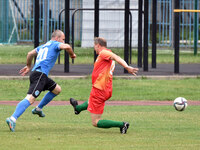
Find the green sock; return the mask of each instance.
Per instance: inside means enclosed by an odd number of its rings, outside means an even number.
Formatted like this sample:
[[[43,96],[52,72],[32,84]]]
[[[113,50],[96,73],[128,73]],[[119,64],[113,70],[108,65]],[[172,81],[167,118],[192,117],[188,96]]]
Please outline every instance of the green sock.
[[[123,122],[108,120],[99,120],[97,124],[97,127],[102,128],[106,128],[117,127],[121,127],[119,128],[123,127]]]
[[[84,103],[76,106],[76,110],[79,112],[80,112],[87,109],[88,105],[88,101],[85,101]]]

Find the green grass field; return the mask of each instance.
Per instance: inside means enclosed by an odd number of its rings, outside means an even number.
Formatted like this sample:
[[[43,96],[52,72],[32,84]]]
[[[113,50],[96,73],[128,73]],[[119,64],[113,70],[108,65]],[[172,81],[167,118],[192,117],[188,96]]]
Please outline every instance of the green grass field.
[[[200,100],[200,92],[199,88],[200,82],[200,78],[191,79],[171,80],[157,80],[145,79],[131,80],[114,78],[113,83],[113,97],[109,100],[122,100],[122,101],[126,100],[130,101],[137,100],[167,100],[171,101],[178,97],[184,97],[189,100]],[[53,100],[69,100],[70,97],[74,97],[75,99],[82,100],[87,100],[89,96],[91,88],[91,81],[90,77],[86,79],[75,79],[71,80],[57,79],[53,79],[61,86],[62,92]],[[22,100],[26,95],[29,85],[29,79],[21,80],[5,80],[1,79],[0,82],[1,91],[0,94],[0,100]],[[39,101],[44,96],[45,92],[43,92],[38,98]]]
[[[14,111],[16,106],[0,105],[0,149],[5,150],[15,149],[16,150],[38,149],[53,150],[57,149],[66,150],[132,150],[196,150],[200,147],[199,131],[200,121],[199,117],[200,111],[199,106],[189,106],[185,111],[181,112],[176,111],[172,106],[106,106],[102,117],[105,119],[120,121],[129,121],[130,127],[126,135],[121,135],[118,128],[104,129],[94,128],[91,124],[90,114],[86,111],[77,116],[73,112],[72,106],[46,106],[43,110],[46,115],[45,119],[31,114],[33,107],[31,105],[17,121],[16,132],[12,133],[9,130],[5,121]],[[169,80],[162,80],[140,79],[136,80],[118,79],[113,79],[113,95],[110,101],[119,100],[126,100],[130,101],[139,100],[157,100],[161,101],[165,100],[172,101],[177,97],[181,96],[189,100],[200,100],[200,92],[199,88],[200,82],[200,77],[193,79]],[[70,97],[80,100],[87,100],[91,89],[91,80],[89,76],[87,79],[76,79],[70,80],[54,79],[62,88],[62,92],[54,100],[68,101]],[[29,86],[29,80],[12,80],[0,79],[0,101],[4,100],[13,101],[20,101],[25,97]],[[5,46],[0,46],[0,64],[26,64],[26,58],[27,52],[34,48],[31,46],[20,46],[16,45],[12,46],[7,45]],[[93,48],[85,49],[79,48],[75,48],[76,57],[75,64],[93,64]],[[180,56],[180,63],[200,63],[200,54],[194,56],[192,51],[181,51]],[[174,59],[173,50],[168,51],[158,50],[157,63],[174,63]],[[113,49],[114,52],[123,58],[123,49]],[[132,63],[137,64],[137,53],[133,50]],[[64,57],[62,51],[61,56],[61,63],[63,63]],[[38,98],[39,101],[44,96],[45,91]],[[148,58],[151,63],[151,51]]]
[[[0,106],[0,133],[1,144],[0,149],[8,150],[13,149],[17,150],[28,149],[56,149],[67,150],[92,150],[90,149],[100,150],[104,149],[109,150],[134,150],[132,149],[141,150],[197,150],[200,146],[200,140],[199,138],[200,132],[199,128],[200,124],[199,116],[200,112],[199,106],[189,106],[185,111],[181,112],[176,111],[172,106],[106,106],[104,111],[103,118],[106,119],[121,121],[127,121],[131,124],[126,135],[121,135],[118,128],[104,129],[94,128],[91,124],[90,115],[87,111],[83,112],[77,116],[73,114],[73,108],[70,106],[48,106],[43,109],[46,115],[46,118],[39,118],[38,116],[32,115],[31,110],[34,107],[29,107],[23,115],[17,120],[16,132],[10,132],[5,121],[6,118],[13,113],[15,106]]]
[[[14,45],[8,45],[4,46],[0,46],[0,64],[26,64],[26,56],[28,52],[29,51],[33,49],[33,46]],[[75,64],[93,64],[94,60],[94,49],[92,48],[85,48],[75,47],[75,49],[74,50],[77,56],[77,58],[75,60]],[[173,50],[157,50],[157,63],[174,63],[174,54]],[[193,51],[191,50],[189,51],[180,51],[180,62],[181,64],[186,63],[200,63],[200,56],[199,52],[196,56],[193,55]],[[112,48],[113,52],[124,58],[124,50],[121,48],[115,49],[117,48]],[[137,53],[136,49],[132,51],[132,64],[136,64],[137,62]],[[65,63],[64,62],[64,53],[62,50],[61,55],[61,64]],[[149,49],[149,62],[151,62],[151,49]]]

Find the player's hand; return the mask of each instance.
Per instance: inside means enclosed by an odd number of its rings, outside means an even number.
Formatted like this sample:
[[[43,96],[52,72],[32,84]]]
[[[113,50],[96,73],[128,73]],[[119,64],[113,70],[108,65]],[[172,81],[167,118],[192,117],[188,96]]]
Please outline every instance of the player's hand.
[[[75,54],[69,56],[73,59],[76,58],[76,54],[74,53]]]
[[[19,73],[23,76],[27,74],[30,70],[31,68],[27,66],[26,66],[20,70]]]
[[[138,68],[134,68],[130,66],[126,67],[126,70],[131,74],[135,76],[136,76],[136,72],[137,73],[139,69]]]

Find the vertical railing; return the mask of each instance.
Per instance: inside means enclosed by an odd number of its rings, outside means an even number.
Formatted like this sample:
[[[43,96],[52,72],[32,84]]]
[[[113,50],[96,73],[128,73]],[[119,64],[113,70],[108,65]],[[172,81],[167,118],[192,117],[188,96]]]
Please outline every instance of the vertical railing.
[[[157,0],[157,10],[158,14],[157,21],[157,28],[158,26],[157,33],[158,31],[157,38],[158,39],[157,44],[159,46],[167,46],[172,47],[173,40],[172,35],[172,14],[173,12],[172,7],[173,9],[172,4],[173,0]],[[180,13],[180,47],[193,47],[194,39],[194,13]],[[195,6],[199,8],[196,9],[199,9],[200,5],[200,1],[197,1],[195,5],[195,0],[181,0],[180,3],[180,8],[183,9],[195,9]],[[199,33],[199,26],[200,28],[199,21],[199,13],[197,13],[197,24],[196,26],[198,31],[195,33]],[[151,29],[152,22],[152,18],[149,18],[149,26],[147,26]],[[151,47],[151,37],[150,35],[148,36],[149,44]],[[200,42],[196,41],[198,42],[198,47],[200,47]],[[199,39],[199,34],[197,34],[197,39]],[[152,9],[151,4],[150,2],[150,7],[148,8]],[[149,14],[150,13],[153,11],[149,10]],[[150,0],[151,3],[152,0]]]
[[[34,38],[33,37],[34,32],[33,29],[33,21],[34,16],[33,12],[34,6],[34,0],[25,0],[27,1],[19,0],[2,0],[1,3],[10,1],[15,17],[14,21],[16,25],[19,37],[19,42],[32,42]],[[44,37],[47,37],[48,41],[50,38],[51,32],[56,29],[58,29],[58,17],[59,13],[64,7],[64,0],[39,0],[40,4],[40,19],[39,23],[40,37],[40,42],[44,42]],[[167,46],[172,47],[172,12],[173,14],[172,5],[172,0],[157,0],[157,46]],[[194,47],[194,29],[195,13],[180,13],[180,47]],[[180,0],[180,9],[195,9],[196,5],[198,10],[200,6],[200,0]],[[77,40],[81,40],[82,34],[81,25],[82,27],[82,19],[81,14],[76,15],[75,20],[75,37]],[[152,0],[149,0],[149,15],[148,28],[150,32],[152,29]],[[8,21],[10,24],[4,28],[9,31],[9,35],[13,30],[12,23],[13,19],[7,15],[0,17],[3,19],[8,19],[6,20],[12,19],[12,21]],[[81,8],[83,3],[79,0],[71,0],[70,8]],[[197,32],[197,39],[198,47],[200,47],[200,42],[198,42],[199,36],[199,30],[200,26],[199,21],[199,13],[197,13],[197,26],[196,24],[197,29],[196,34]],[[64,16],[63,14],[61,20],[62,30],[65,30],[64,23]],[[6,8],[2,8],[3,7],[9,7],[8,2],[5,6],[1,6],[1,10],[0,10],[3,15],[6,11],[2,11]],[[148,37],[149,44],[151,47],[151,31]],[[1,39],[5,31],[2,30],[3,23],[1,24]],[[44,11],[44,7],[48,8],[47,15]],[[46,17],[47,25],[45,30],[44,23]],[[44,6],[44,2],[48,4],[48,6]],[[6,14],[10,15],[10,11]],[[44,32],[46,29],[46,33]],[[71,29],[71,22],[70,27]]]

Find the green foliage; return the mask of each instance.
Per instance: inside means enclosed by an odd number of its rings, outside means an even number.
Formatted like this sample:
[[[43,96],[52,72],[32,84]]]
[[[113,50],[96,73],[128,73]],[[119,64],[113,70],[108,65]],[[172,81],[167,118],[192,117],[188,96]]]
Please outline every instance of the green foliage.
[[[76,40],[74,43],[75,47],[81,47],[81,41],[80,40]]]
[[[183,112],[178,112],[171,106],[106,106],[102,118],[105,119],[120,121],[129,121],[130,126],[126,135],[121,135],[118,128],[102,129],[93,127],[91,123],[90,115],[88,111],[82,112],[78,116],[74,115],[73,108],[70,106],[46,106],[43,110],[46,115],[45,119],[31,114],[31,110],[34,108],[31,106],[27,109],[23,115],[18,119],[15,133],[11,133],[8,128],[5,119],[12,114],[15,109],[15,106],[8,106],[2,105],[0,111],[0,116],[1,124],[0,129],[1,149],[7,150],[13,149],[17,150],[34,149],[50,149],[89,150],[91,149],[100,150],[104,149],[109,150],[120,150],[124,149],[129,150],[170,150],[174,149],[178,150],[199,149],[200,145],[200,141],[199,138],[200,132],[199,128],[200,124],[199,116],[200,112],[199,106],[190,106]]]

